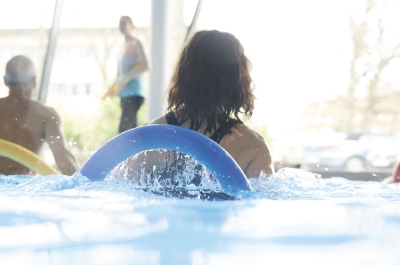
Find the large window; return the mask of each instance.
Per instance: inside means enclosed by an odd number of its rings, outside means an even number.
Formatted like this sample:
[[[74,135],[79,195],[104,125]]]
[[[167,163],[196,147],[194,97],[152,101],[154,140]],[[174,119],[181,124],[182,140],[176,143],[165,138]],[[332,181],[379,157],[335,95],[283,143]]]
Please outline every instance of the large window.
[[[398,103],[400,99],[400,31],[398,13],[400,2],[395,0],[351,0],[347,1],[325,0],[269,0],[265,1],[251,0],[204,0],[196,30],[216,29],[233,33],[241,41],[252,64],[252,73],[257,101],[252,122],[248,123],[267,138],[277,162],[284,163],[290,146],[296,146],[298,161],[303,159],[297,150],[310,139],[316,139],[332,133],[374,133],[397,135],[400,131],[400,117]],[[70,0],[64,1],[56,50],[51,75],[47,104],[68,112],[63,115],[67,118],[73,108],[62,105],[73,103],[75,98],[84,97],[86,101],[100,102],[101,95],[116,78],[118,54],[123,41],[117,27],[120,15],[130,15],[136,27],[135,35],[142,40],[150,60],[151,30],[151,1],[115,0],[96,1],[92,0]],[[26,54],[34,60],[40,72],[43,65],[54,8],[55,0],[20,0],[8,2],[0,11],[0,73],[3,73],[6,61],[16,54]],[[168,38],[172,41],[168,49],[171,74],[196,8],[197,0],[169,0]],[[100,111],[92,107],[103,105],[89,103],[76,106],[72,110],[93,113]],[[0,96],[7,95],[7,88],[1,83]],[[144,83],[149,87],[149,72]]]

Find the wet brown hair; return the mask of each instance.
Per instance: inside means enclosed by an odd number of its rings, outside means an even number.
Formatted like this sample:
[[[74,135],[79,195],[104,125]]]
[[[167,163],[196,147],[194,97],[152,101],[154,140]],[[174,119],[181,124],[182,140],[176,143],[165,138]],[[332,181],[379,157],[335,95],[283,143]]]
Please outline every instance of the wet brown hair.
[[[217,122],[222,124],[232,118],[236,119],[242,123],[239,114],[246,118],[250,118],[253,112],[255,98],[252,92],[252,81],[250,75],[250,62],[244,54],[244,50],[238,39],[232,34],[211,30],[213,31],[200,31],[195,34],[183,50],[179,60],[169,88],[167,92],[168,98],[168,107],[167,112],[175,112],[180,124],[190,119],[190,128],[198,131],[203,119],[207,119],[207,126],[205,132],[215,130]]]

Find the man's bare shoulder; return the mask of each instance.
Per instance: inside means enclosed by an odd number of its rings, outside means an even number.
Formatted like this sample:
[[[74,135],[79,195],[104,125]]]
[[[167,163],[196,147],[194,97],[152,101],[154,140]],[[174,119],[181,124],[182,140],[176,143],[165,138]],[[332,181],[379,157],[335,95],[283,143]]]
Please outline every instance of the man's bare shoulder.
[[[28,110],[28,112],[41,117],[53,117],[57,118],[59,116],[58,115],[54,108],[46,106],[39,102],[32,100],[20,97],[3,97],[5,98],[0,98],[0,108],[15,109],[13,108],[20,109],[24,109]]]
[[[47,106],[42,104],[42,103],[35,101],[31,101],[30,103],[33,109],[39,113],[46,116],[54,116],[54,115],[58,117],[58,114],[54,108],[52,107]]]

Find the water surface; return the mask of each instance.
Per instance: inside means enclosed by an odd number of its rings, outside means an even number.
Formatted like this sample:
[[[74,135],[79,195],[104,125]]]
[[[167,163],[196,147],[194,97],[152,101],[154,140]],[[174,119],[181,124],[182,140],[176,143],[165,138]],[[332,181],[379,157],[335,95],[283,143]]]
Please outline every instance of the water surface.
[[[200,195],[197,189],[188,190],[191,196],[169,197],[157,195],[158,189],[114,179],[94,183],[77,173],[73,176],[49,176],[32,178],[28,176],[0,176],[0,264],[268,264],[322,264],[400,264],[400,184],[389,185],[376,182],[350,181],[339,177],[323,179],[307,171],[286,168],[279,171],[273,176],[250,180],[255,192],[241,194],[236,198],[209,198]]]

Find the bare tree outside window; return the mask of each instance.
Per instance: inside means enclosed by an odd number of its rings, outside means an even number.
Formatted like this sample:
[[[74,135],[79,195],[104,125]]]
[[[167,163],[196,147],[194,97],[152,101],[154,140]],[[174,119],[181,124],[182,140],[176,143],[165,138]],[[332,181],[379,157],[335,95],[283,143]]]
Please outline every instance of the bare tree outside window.
[[[114,80],[116,76],[110,76],[110,70],[109,72],[110,65],[110,61],[115,54],[115,50],[117,46],[119,38],[119,34],[118,30],[115,26],[114,28],[101,28],[96,32],[87,35],[88,40],[91,54],[94,58],[98,66],[103,78],[103,83],[106,89]],[[113,63],[111,67],[115,67]]]
[[[356,130],[365,131],[372,131],[378,117],[385,115],[393,118],[385,120],[393,124],[398,118],[399,114],[398,101],[400,94],[399,88],[394,85],[392,81],[385,78],[385,73],[392,71],[400,66],[400,27],[398,23],[393,23],[393,6],[396,5],[396,1],[390,0],[385,1],[369,0],[364,0],[364,7],[360,12],[354,12],[349,20],[352,43],[352,54],[350,62],[349,73],[350,82],[345,95],[341,96],[340,98],[345,110],[341,131],[352,131]],[[396,132],[399,128],[393,125],[387,127],[387,132]],[[354,117],[360,117],[361,113],[362,119],[360,123],[354,122]]]

